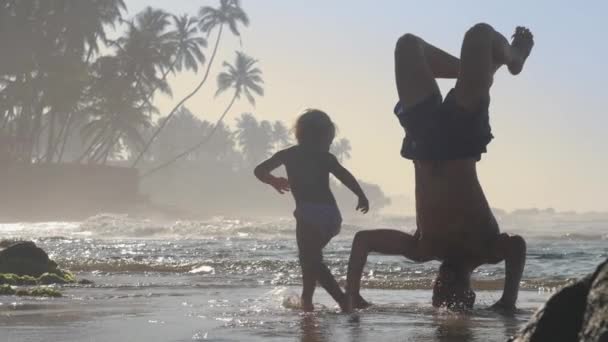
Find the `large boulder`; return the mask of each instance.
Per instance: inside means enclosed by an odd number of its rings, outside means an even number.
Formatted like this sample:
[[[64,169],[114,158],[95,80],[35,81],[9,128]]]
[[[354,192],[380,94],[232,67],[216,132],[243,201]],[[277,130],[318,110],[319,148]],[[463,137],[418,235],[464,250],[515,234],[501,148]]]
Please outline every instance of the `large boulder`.
[[[587,342],[594,342],[599,341],[604,342],[608,341],[608,264],[606,261],[603,267],[599,268],[594,280],[587,298],[587,308],[585,313],[584,320],[579,336],[580,341]]]
[[[7,273],[19,275],[25,275],[34,277],[38,277],[45,273],[58,273],[57,265],[54,261],[50,260],[46,252],[37,246],[32,242],[26,241],[28,242],[15,242],[3,250],[0,251],[0,273]]]
[[[591,342],[608,342],[608,260],[599,266],[594,273],[581,279],[573,284],[564,287],[550,298],[533,316],[525,327],[513,338],[508,341],[515,342],[574,341]]]

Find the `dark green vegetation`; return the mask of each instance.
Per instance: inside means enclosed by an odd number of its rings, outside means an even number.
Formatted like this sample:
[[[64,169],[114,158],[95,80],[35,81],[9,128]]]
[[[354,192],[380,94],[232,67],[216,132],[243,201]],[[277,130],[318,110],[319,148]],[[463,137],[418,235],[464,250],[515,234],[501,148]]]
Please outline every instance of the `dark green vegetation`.
[[[51,288],[43,287],[27,289],[15,289],[10,285],[4,284],[0,286],[0,295],[13,295],[20,296],[43,297],[60,297],[63,295],[58,290]]]

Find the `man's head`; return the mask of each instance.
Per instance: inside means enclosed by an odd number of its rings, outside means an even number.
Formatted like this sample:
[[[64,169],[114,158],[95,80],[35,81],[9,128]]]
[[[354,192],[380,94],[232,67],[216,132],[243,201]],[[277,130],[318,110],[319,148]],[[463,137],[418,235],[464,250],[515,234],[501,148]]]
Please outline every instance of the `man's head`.
[[[444,261],[441,265],[437,276],[434,283],[432,303],[436,307],[446,307],[459,310],[472,308],[475,301],[475,294],[471,288],[470,280],[472,271],[471,267],[464,263],[449,262]]]

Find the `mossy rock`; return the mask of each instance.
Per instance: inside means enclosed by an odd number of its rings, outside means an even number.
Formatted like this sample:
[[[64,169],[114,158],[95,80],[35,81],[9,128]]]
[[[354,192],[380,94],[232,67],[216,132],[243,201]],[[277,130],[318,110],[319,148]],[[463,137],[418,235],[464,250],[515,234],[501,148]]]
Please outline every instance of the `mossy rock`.
[[[2,284],[4,285],[0,285],[0,295],[13,295],[17,292],[11,286],[7,284]]]
[[[42,285],[59,284],[63,284],[74,283],[75,279],[73,275],[72,274],[68,272],[64,272],[64,274],[60,275],[53,273],[45,273],[38,278],[38,283]]]
[[[54,261],[50,260],[47,253],[32,242],[17,242],[0,251],[0,273],[11,273],[19,275],[27,275],[37,277],[45,273],[56,273],[58,270],[57,265]]]
[[[62,297],[61,292],[56,289],[48,287],[39,287],[28,289],[15,289],[10,285],[4,284],[0,286],[0,295],[14,295],[18,296],[39,297],[51,297],[53,298]]]
[[[9,285],[37,285],[38,283],[37,279],[33,277],[29,276],[21,276],[14,274],[8,273],[10,274],[0,274],[0,285],[6,284]]]
[[[52,288],[44,287],[36,287],[38,288],[28,289],[21,289],[17,290],[15,294],[18,296],[45,297],[50,297],[55,298],[62,297],[62,293],[57,290]]]
[[[0,285],[4,284],[21,286],[26,285],[38,285],[61,284],[76,283],[76,279],[71,272],[59,269],[57,265],[54,261],[50,260],[47,253],[32,242],[24,241],[18,241],[12,243],[6,248],[0,251]],[[5,242],[4,246],[9,244]]]

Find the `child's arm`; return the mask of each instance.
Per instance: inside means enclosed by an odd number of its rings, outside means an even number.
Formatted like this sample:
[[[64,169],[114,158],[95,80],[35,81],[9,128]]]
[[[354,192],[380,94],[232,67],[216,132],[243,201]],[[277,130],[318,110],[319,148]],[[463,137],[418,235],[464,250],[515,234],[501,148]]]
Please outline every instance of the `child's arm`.
[[[356,209],[362,211],[360,212],[367,213],[369,210],[369,203],[367,198],[365,194],[356,179],[347,169],[342,166],[334,156],[330,154],[330,172],[348,188],[356,195],[358,196],[358,203]]]
[[[272,171],[277,168],[283,164],[282,150],[274,155],[270,158],[258,165],[254,170],[254,175],[262,182],[270,185],[281,194],[290,191],[289,183],[287,179],[282,177],[276,177],[271,174]]]

